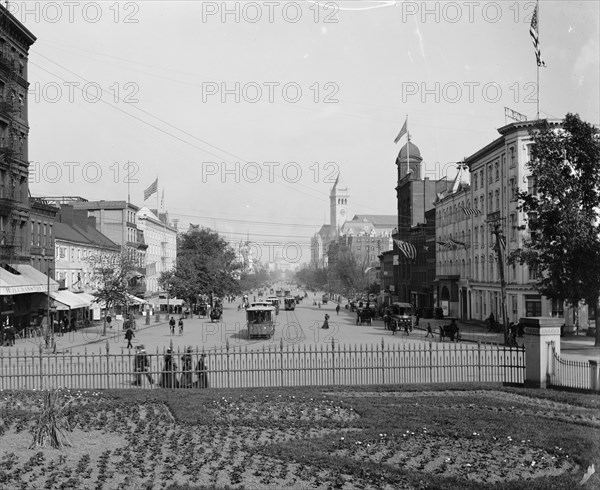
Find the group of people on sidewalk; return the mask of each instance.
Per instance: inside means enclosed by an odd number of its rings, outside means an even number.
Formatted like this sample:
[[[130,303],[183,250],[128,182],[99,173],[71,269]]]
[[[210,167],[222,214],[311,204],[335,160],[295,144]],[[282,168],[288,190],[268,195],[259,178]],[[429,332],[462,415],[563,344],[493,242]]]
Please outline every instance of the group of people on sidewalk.
[[[179,370],[171,349],[167,349],[164,359],[162,372],[160,374],[158,385],[164,388],[209,388],[207,368],[205,360],[206,355],[201,353],[193,371],[193,349],[189,346],[185,353],[181,358],[182,364],[181,373]],[[150,384],[154,384],[154,380],[151,373],[151,365],[150,358],[143,345],[136,346],[136,353],[134,359],[134,368],[135,378],[132,384],[139,387],[142,383],[144,374]],[[194,373],[196,377],[194,381]]]

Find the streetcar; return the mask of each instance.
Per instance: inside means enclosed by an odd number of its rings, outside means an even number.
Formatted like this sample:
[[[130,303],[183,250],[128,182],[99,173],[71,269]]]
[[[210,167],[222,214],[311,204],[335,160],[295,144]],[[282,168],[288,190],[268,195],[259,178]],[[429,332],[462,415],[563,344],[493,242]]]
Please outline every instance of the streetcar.
[[[294,297],[290,296],[284,298],[284,304],[285,310],[289,310],[293,311],[295,308],[296,303],[296,299]]]
[[[283,295],[283,290],[279,289],[277,289],[275,294],[276,294],[277,297],[282,297]]]
[[[252,306],[246,309],[246,316],[247,334],[248,338],[264,337],[269,338],[273,336],[275,327],[274,324],[274,318],[275,308],[272,306]]]

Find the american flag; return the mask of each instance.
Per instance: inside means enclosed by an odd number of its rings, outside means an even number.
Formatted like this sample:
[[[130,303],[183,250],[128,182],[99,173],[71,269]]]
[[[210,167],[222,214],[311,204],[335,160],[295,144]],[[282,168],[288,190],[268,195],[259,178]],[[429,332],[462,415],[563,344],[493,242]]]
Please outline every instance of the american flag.
[[[473,208],[468,208],[464,207],[462,208],[465,215],[470,216],[478,216],[482,214],[482,213],[479,209]]]
[[[403,135],[407,133],[407,119],[406,119],[404,124],[401,129],[397,137],[395,138],[394,143],[398,143],[402,137]]]
[[[538,20],[538,4],[536,3],[531,22],[530,29],[530,35],[531,35],[535,51],[536,58],[538,66],[546,66],[544,62],[541,59],[541,53],[539,45]]]
[[[415,246],[407,242],[395,239],[394,240],[394,241],[398,247],[401,252],[408,258],[413,260],[416,259],[417,252]]]
[[[157,192],[158,184],[158,177],[144,192],[144,200],[146,200],[152,195]]]
[[[466,244],[463,242],[457,241],[451,238],[449,240],[454,248],[458,249],[459,248],[464,248],[466,251]]]

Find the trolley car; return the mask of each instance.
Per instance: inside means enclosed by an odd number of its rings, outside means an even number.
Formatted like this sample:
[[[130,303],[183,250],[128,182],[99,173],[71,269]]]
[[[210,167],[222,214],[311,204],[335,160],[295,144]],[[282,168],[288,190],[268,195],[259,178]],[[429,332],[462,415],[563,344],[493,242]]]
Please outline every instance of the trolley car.
[[[247,331],[248,338],[264,337],[269,338],[273,336],[275,327],[274,326],[274,318],[275,308],[271,306],[253,306],[246,309]]]
[[[293,311],[295,309],[296,301],[294,297],[290,296],[285,298],[284,299],[285,310],[289,310]]]

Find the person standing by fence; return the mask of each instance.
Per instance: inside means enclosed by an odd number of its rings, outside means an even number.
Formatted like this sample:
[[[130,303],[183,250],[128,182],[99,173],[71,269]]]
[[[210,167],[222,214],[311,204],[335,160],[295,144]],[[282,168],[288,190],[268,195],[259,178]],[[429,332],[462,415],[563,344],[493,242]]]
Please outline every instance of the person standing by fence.
[[[192,352],[192,347],[188,347],[185,354],[181,357],[182,363],[182,374],[180,380],[179,386],[182,388],[192,388],[193,386],[192,367],[193,369]]]
[[[184,325],[183,318],[180,318],[178,323],[179,329],[179,335],[181,336],[183,335],[183,331]]]
[[[177,370],[177,365],[174,360],[171,349],[167,349],[164,359],[163,371],[161,374],[161,378],[158,386],[165,388],[178,388],[178,383],[176,374]]]
[[[136,353],[134,359],[134,367],[135,379],[132,384],[139,387],[142,383],[142,373],[145,373],[148,380],[150,384],[155,383],[150,373],[148,372],[150,368],[150,361],[148,356],[144,348],[144,345],[141,345],[136,348]]]
[[[174,335],[175,333],[175,321],[174,317],[170,317],[172,318],[169,320],[170,331],[171,335]]]
[[[196,388],[208,388],[209,386],[208,376],[206,364],[205,360],[206,356],[205,354],[201,354],[201,355],[196,366],[196,371],[197,379]]]

